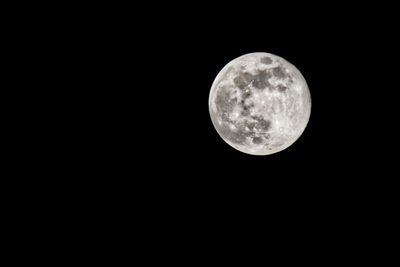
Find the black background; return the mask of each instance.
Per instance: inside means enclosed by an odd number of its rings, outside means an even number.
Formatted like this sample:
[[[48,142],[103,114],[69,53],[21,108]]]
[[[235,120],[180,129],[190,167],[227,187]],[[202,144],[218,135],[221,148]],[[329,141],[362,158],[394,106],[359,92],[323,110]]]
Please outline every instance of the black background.
[[[85,83],[77,86],[77,93],[87,111],[79,115],[80,128],[72,134],[79,140],[67,162],[66,172],[76,176],[76,183],[72,182],[77,196],[88,197],[82,213],[94,217],[105,212],[127,223],[139,223],[149,236],[165,237],[167,241],[179,233],[194,238],[214,240],[216,234],[231,241],[233,228],[246,229],[253,234],[265,233],[262,225],[270,225],[270,229],[285,229],[284,234],[307,240],[307,233],[315,234],[315,243],[328,239],[349,239],[349,232],[354,239],[374,238],[364,235],[369,223],[391,216],[390,207],[395,201],[393,167],[396,161],[389,153],[392,145],[384,144],[391,134],[387,118],[394,106],[388,103],[394,94],[382,77],[393,78],[389,62],[394,58],[391,48],[396,47],[393,32],[394,19],[384,10],[371,6],[301,6],[261,7],[227,5],[223,7],[195,6],[182,6],[118,8],[96,13],[79,31],[81,42],[71,43],[87,63],[81,66]],[[283,151],[269,156],[253,156],[236,151],[224,142],[213,127],[208,110],[209,91],[218,72],[232,59],[250,52],[267,52],[279,55],[295,65],[303,74],[311,91],[312,105],[310,121],[302,136],[291,146]]]
[[[80,32],[82,40],[89,40],[76,47],[87,52],[88,62],[95,65],[95,71],[89,72],[96,85],[84,101],[95,105],[82,125],[94,131],[86,137],[87,154],[94,154],[96,160],[89,160],[90,169],[104,176],[119,176],[118,183],[104,178],[103,182],[122,189],[137,188],[167,202],[177,196],[177,202],[187,205],[193,201],[210,205],[246,201],[249,207],[267,203],[274,198],[280,206],[288,207],[300,203],[322,210],[329,205],[346,205],[356,199],[368,202],[391,182],[389,168],[393,162],[381,141],[391,134],[382,113],[392,108],[387,102],[391,93],[381,77],[391,77],[389,63],[394,56],[390,51],[394,47],[393,18],[385,8],[365,5],[303,6],[261,6],[255,10],[252,6],[240,6],[230,5],[214,8],[204,5],[188,6],[137,7],[124,11],[120,8],[95,15]],[[311,117],[305,132],[293,145],[281,152],[267,156],[252,156],[237,151],[225,143],[218,135],[211,122],[208,109],[208,96],[213,81],[220,70],[232,59],[250,52],[269,52],[280,56],[292,63],[301,71],[309,86],[312,100]]]
[[[381,102],[382,93],[376,94],[385,81],[379,77],[389,76],[390,69],[386,62],[394,38],[390,32],[391,18],[378,18],[377,14],[384,11],[363,5],[355,7],[350,6],[298,7],[286,8],[284,13],[272,11],[273,7],[256,10],[249,7],[225,7],[218,9],[201,6],[187,6],[171,11],[172,7],[168,6],[167,11],[150,14],[132,19],[132,16],[114,16],[103,24],[111,29],[98,33],[104,37],[102,47],[108,48],[106,61],[114,76],[101,74],[101,79],[111,79],[102,85],[104,96],[109,98],[105,105],[109,105],[113,115],[110,119],[118,129],[123,125],[123,138],[115,141],[121,159],[126,157],[134,163],[141,162],[140,166],[149,166],[149,172],[158,170],[185,182],[193,179],[208,180],[221,188],[227,184],[263,188],[286,181],[295,187],[316,188],[310,184],[321,183],[333,190],[344,187],[358,186],[360,179],[367,181],[364,163],[374,158],[383,146],[376,141],[382,132],[379,125],[384,125],[380,111],[388,107]],[[304,133],[298,141],[286,150],[270,156],[258,157],[244,154],[232,149],[219,137],[210,120],[208,110],[208,95],[213,80],[225,64],[241,54],[263,51],[279,55],[295,65],[307,80],[312,96],[312,109],[310,121]],[[169,179],[156,178],[163,182]]]
[[[44,111],[45,116],[55,116],[44,122],[51,128],[41,136],[49,145],[45,158],[31,167],[58,179],[44,180],[39,186],[54,197],[42,199],[46,204],[62,196],[64,203],[53,209],[69,212],[75,216],[68,217],[61,214],[61,219],[86,231],[100,242],[103,236],[98,234],[102,225],[120,235],[131,234],[127,229],[136,224],[134,231],[145,235],[142,248],[156,243],[166,247],[178,239],[183,245],[197,239],[218,250],[218,241],[236,242],[249,236],[276,234],[310,241],[318,244],[327,240],[335,240],[342,243],[379,237],[379,232],[365,234],[373,224],[393,222],[391,208],[397,197],[394,191],[396,157],[390,155],[395,133],[391,128],[397,120],[388,117],[396,112],[395,84],[392,64],[395,60],[395,17],[389,6],[336,4],[274,4],[230,3],[223,6],[200,4],[161,4],[114,6],[98,4],[75,8],[60,18],[61,11],[51,13],[56,18],[42,21],[44,26],[33,27],[35,34],[28,42],[35,43],[50,55],[46,75],[49,88],[62,88],[51,95],[52,111],[62,108],[62,114]],[[306,79],[311,93],[312,107],[310,120],[303,134],[293,145],[281,152],[266,156],[253,156],[237,151],[224,142],[213,127],[208,110],[208,98],[211,86],[218,72],[232,59],[251,52],[268,52],[281,56],[296,66]],[[45,27],[51,27],[43,33],[49,40],[44,43],[37,32]],[[36,151],[42,151],[41,144],[28,155],[38,158]],[[41,54],[33,49],[42,63]],[[32,180],[36,187],[40,182]],[[48,99],[47,91],[42,97]],[[61,22],[53,23],[58,18]]]

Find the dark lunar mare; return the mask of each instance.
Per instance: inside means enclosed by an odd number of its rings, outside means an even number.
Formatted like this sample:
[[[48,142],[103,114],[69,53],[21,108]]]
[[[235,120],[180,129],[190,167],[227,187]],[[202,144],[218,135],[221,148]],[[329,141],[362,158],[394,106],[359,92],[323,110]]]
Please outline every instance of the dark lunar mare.
[[[267,65],[272,63],[273,62],[271,58],[266,56],[266,57],[261,58],[260,61],[262,64],[266,64]]]
[[[240,72],[233,80],[234,84],[240,89],[243,89],[250,84],[254,76],[247,72]]]
[[[263,71],[258,71],[257,75],[254,76],[253,82],[252,84],[255,88],[260,89],[264,89],[268,86],[270,86],[269,79],[270,77],[271,79],[271,74],[265,70]]]
[[[286,74],[284,70],[281,66],[279,66],[272,69],[272,71],[273,75],[277,77],[278,78],[282,79],[286,78]]]
[[[262,143],[263,139],[260,137],[254,137],[252,140],[252,141],[254,144],[258,144]]]
[[[264,132],[268,131],[271,127],[271,121],[267,120],[266,120],[260,116],[252,116],[252,118],[256,121],[257,121],[256,127],[264,131]]]
[[[288,88],[285,86],[280,84],[276,86],[276,87],[279,92],[283,92],[287,90]]]

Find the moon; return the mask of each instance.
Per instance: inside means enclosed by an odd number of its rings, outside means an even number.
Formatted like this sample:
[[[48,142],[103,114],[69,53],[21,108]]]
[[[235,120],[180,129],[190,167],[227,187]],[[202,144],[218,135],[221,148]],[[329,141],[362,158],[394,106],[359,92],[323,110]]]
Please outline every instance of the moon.
[[[243,55],[230,61],[217,75],[212,85],[209,96],[209,110],[212,122],[220,137],[228,144],[239,151],[253,155],[267,155],[282,151],[290,146],[302,135],[309,121],[311,110],[311,95],[305,79],[296,67],[281,57],[269,53],[257,52]]]

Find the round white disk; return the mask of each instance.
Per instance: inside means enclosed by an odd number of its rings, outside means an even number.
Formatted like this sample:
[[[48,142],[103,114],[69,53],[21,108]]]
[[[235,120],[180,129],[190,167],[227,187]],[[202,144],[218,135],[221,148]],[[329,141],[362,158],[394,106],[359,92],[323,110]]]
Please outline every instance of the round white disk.
[[[268,53],[250,53],[239,57],[231,61],[219,72],[212,85],[209,97],[209,111],[213,125],[223,140],[231,146],[242,152],[254,155],[267,155],[281,151],[293,144],[303,132],[309,120],[311,109],[311,96],[305,79],[296,67],[281,57]]]

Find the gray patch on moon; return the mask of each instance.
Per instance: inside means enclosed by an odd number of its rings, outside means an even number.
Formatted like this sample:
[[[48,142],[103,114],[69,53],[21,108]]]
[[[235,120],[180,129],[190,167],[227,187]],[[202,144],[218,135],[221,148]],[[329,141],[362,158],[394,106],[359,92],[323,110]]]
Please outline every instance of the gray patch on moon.
[[[229,118],[229,114],[227,113],[219,113],[218,116],[222,119],[222,123],[217,123],[215,124],[216,128],[220,134],[226,138],[226,139],[235,144],[243,145],[246,140],[246,139],[250,134],[246,128],[246,125],[242,122],[234,121]],[[234,128],[233,129],[230,127],[234,126]]]
[[[260,137],[254,137],[252,140],[253,143],[256,144],[261,144],[263,141],[264,140]]]
[[[227,89],[222,88],[218,91],[215,102],[217,109],[219,113],[228,113],[232,112],[234,108],[237,103],[237,98],[230,99],[230,93],[225,90]]]
[[[229,135],[228,134],[228,139],[234,143],[238,144],[242,144],[246,141],[246,137],[244,132],[240,131],[236,132],[237,131],[231,131]]]
[[[265,57],[261,58],[260,62],[267,65],[272,64],[273,61],[272,60],[270,57]]]
[[[263,89],[270,85],[269,81],[268,81],[271,76],[272,75],[265,70],[263,71],[259,71],[257,75],[254,76],[254,79],[252,85],[258,89]]]
[[[250,110],[247,108],[243,107],[243,108],[240,113],[240,114],[242,117],[246,117],[250,115]]]
[[[244,125],[240,123],[235,123],[233,122],[229,125],[235,125],[236,129],[234,130],[230,129],[229,126],[225,126],[227,127],[227,131],[225,133],[226,138],[232,142],[236,144],[242,144],[246,141],[246,137],[250,134],[246,132],[245,127]]]
[[[286,76],[285,72],[281,66],[277,66],[279,67],[276,67],[272,69],[273,75],[279,78],[284,79]]]
[[[283,92],[289,89],[285,86],[281,84],[277,85],[276,87],[279,92]]]
[[[262,117],[257,116],[253,116],[252,118],[257,121],[256,127],[259,128],[265,132],[269,130],[271,127],[271,121],[263,119]]]
[[[251,108],[253,108],[255,106],[253,102],[247,103],[246,104],[245,99],[242,99],[239,104],[242,108],[241,115],[245,117],[249,116],[250,114]]]
[[[242,99],[246,99],[250,97],[251,96],[251,92],[249,91],[245,92],[247,91],[243,92],[241,96],[242,96]]]
[[[253,122],[246,121],[245,123],[246,127],[248,127],[250,131],[253,131],[256,126],[256,124],[257,123]]]
[[[246,107],[244,107],[240,114],[244,117],[246,117],[250,115],[250,110]]]
[[[234,83],[238,88],[243,89],[250,84],[253,78],[253,77],[250,73],[244,72],[242,72],[236,76],[233,80]]]
[[[279,147],[285,144],[281,142],[279,142],[274,144],[273,143],[273,147]]]

